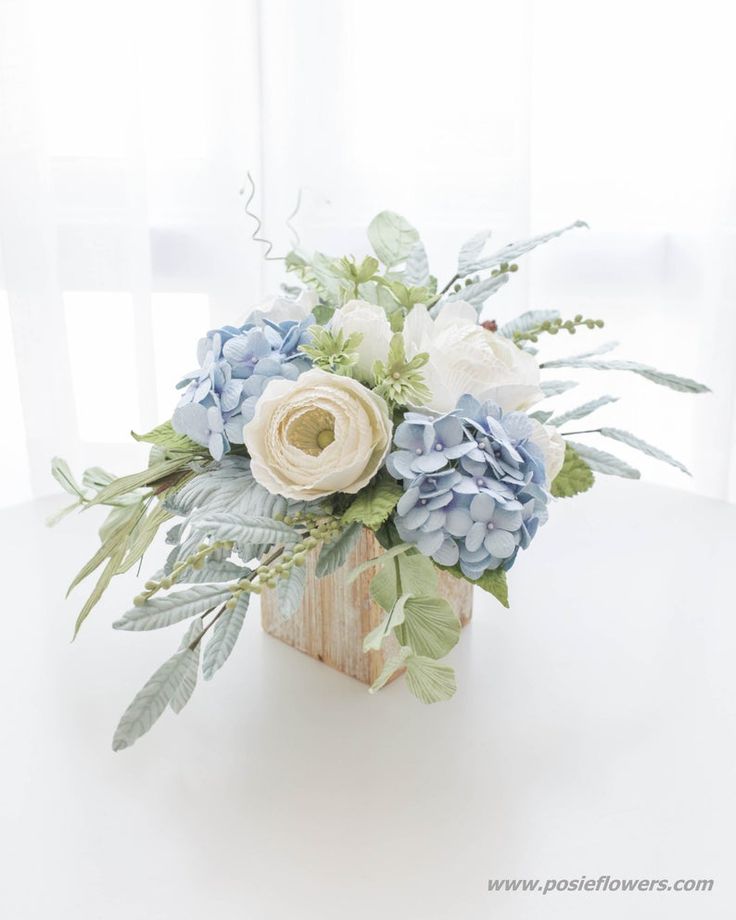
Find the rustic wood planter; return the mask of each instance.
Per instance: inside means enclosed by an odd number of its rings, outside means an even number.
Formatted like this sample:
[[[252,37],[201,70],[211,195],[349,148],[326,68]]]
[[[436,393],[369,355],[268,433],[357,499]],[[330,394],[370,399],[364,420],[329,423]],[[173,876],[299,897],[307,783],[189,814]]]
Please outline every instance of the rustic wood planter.
[[[348,585],[348,574],[359,564],[382,553],[382,549],[370,531],[365,529],[345,565],[332,575],[317,579],[314,572],[316,553],[307,558],[307,582],[303,603],[291,618],[284,618],[279,614],[276,590],[265,591],[261,597],[262,628],[271,635],[342,672],[368,684],[373,683],[380,673],[386,660],[396,649],[395,640],[387,641],[381,651],[362,652],[363,638],[381,622],[385,614],[370,598],[369,585],[375,570],[366,571]],[[472,614],[472,586],[448,573],[439,572],[439,592],[450,603],[464,626],[470,621]]]

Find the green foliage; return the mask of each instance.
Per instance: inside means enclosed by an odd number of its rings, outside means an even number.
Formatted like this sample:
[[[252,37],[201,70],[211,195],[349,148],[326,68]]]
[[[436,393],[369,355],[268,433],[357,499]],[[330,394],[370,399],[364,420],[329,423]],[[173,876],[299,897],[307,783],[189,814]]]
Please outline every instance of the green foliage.
[[[268,545],[297,542],[299,535],[293,528],[283,522],[260,516],[243,516],[231,513],[223,512],[216,514],[196,516],[191,525],[199,532],[208,535],[212,540],[231,541],[245,544]]]
[[[630,447],[640,451],[648,456],[670,465],[678,469],[687,475],[691,475],[687,468],[680,462],[664,451],[646,442],[629,432],[620,429],[608,427],[602,427],[597,433],[625,444]]]
[[[163,449],[167,459],[174,458],[181,455],[206,456],[207,450],[185,435],[177,433],[174,429],[170,421],[166,421],[142,436],[131,431],[131,435],[136,441],[148,443]]]
[[[396,626],[396,635],[401,645],[410,647],[415,654],[437,659],[446,656],[459,640],[461,629],[460,621],[450,605],[443,597],[421,596],[409,596],[403,607],[403,621]]]
[[[351,377],[353,367],[358,361],[357,349],[363,338],[363,334],[355,332],[346,338],[341,330],[334,332],[320,326],[312,326],[310,330],[311,336],[310,344],[300,346],[300,350],[312,360],[314,366],[328,372]]]
[[[397,334],[392,337],[386,363],[377,360],[374,366],[375,391],[391,405],[398,406],[420,406],[426,404],[431,398],[431,392],[425,384],[421,370],[427,363],[430,356],[426,353],[420,353],[407,361],[403,335]]]
[[[590,468],[581,458],[570,444],[566,442],[564,462],[562,468],[552,483],[550,491],[554,497],[570,497],[586,491],[591,488],[594,482],[594,477]]]
[[[414,246],[419,240],[419,235],[416,229],[402,216],[392,211],[381,211],[370,223],[367,230],[369,240],[379,260],[389,269],[405,261],[411,252]]]
[[[550,418],[549,423],[557,428],[570,421],[580,419],[588,416],[598,409],[605,405],[611,404],[617,401],[619,397],[614,397],[609,395],[605,395],[561,414],[558,416]]]
[[[454,670],[449,666],[440,664],[431,658],[417,655],[410,655],[406,660],[406,679],[408,688],[417,699],[426,704],[450,700],[456,691],[456,684]]]
[[[700,393],[711,392],[708,387],[694,380],[658,370],[650,366],[629,360],[600,359],[592,358],[588,355],[579,355],[571,357],[546,361],[539,366],[543,368],[569,367],[590,370],[602,370],[625,371],[634,373],[653,383],[681,392],[692,393]]]
[[[451,567],[437,566],[457,578],[467,581],[472,585],[476,585],[494,596],[505,608],[509,608],[508,588],[506,571],[501,568],[484,572],[480,579],[476,580],[468,579],[457,564]]]
[[[113,623],[113,628],[122,630],[137,631],[163,628],[207,611],[229,600],[233,594],[231,588],[220,584],[213,585],[196,585],[181,591],[173,592],[167,596],[149,599],[127,611],[121,618]]]
[[[409,554],[395,555],[392,565],[387,564],[380,569],[371,582],[370,591],[372,598],[385,610],[391,610],[399,596],[404,593],[420,596],[433,595],[437,594],[437,572],[431,560],[418,553]]]
[[[388,476],[379,476],[357,494],[353,502],[343,514],[342,519],[343,523],[350,523],[357,522],[373,530],[378,529],[387,519],[403,494],[403,490],[400,484]]]
[[[573,441],[567,441],[593,471],[608,475],[615,475],[624,478],[639,479],[641,475],[640,471],[634,468],[619,458],[607,452]]]
[[[359,539],[363,527],[358,523],[351,523],[331,542],[322,545],[316,566],[316,576],[323,577],[333,573],[345,563],[349,554]]]

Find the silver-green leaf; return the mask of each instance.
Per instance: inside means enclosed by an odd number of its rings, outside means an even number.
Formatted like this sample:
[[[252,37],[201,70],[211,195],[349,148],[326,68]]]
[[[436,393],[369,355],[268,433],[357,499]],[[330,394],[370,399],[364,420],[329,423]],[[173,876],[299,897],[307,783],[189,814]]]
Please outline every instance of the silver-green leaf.
[[[138,631],[156,629],[166,627],[206,611],[228,600],[233,592],[221,585],[196,585],[182,591],[174,592],[164,597],[153,597],[139,606],[135,606],[125,613],[123,617],[113,623],[113,628],[131,631]]]
[[[115,732],[113,740],[113,750],[117,751],[127,748],[148,731],[161,715],[173,697],[186,670],[191,666],[190,661],[195,657],[195,653],[187,648],[179,651],[160,666],[138,693],[123,714]]]
[[[316,564],[316,573],[317,577],[323,577],[332,573],[342,566],[346,561],[349,554],[357,542],[363,529],[361,523],[352,523],[342,531],[336,540],[322,545]]]
[[[191,698],[196,687],[199,665],[201,643],[197,643],[190,656],[186,656],[182,664],[180,680],[169,703],[172,710],[178,715]],[[201,637],[204,629],[204,624],[200,617],[191,623],[182,640],[179,651],[186,649]]]
[[[687,468],[680,462],[664,451],[646,442],[629,432],[617,428],[603,427],[597,431],[603,436],[616,440],[642,452],[647,455],[662,462],[666,463],[678,469],[687,475],[691,475]]]
[[[246,516],[225,512],[215,514],[203,514],[192,519],[192,529],[202,533],[207,533],[215,540],[226,540],[246,544],[270,545],[297,542],[300,536],[293,528],[282,522],[270,518],[250,515]]]
[[[306,579],[305,567],[293,565],[286,574],[279,579],[276,588],[279,612],[282,617],[289,618],[297,611],[302,601],[305,589]]]
[[[583,461],[595,472],[607,475],[615,475],[623,478],[638,479],[642,476],[640,472],[621,459],[609,453],[569,439],[568,442]]]
[[[624,371],[632,372],[656,384],[661,385],[680,392],[693,393],[711,392],[708,387],[691,379],[682,377],[666,372],[662,372],[652,367],[632,361],[622,360],[598,360],[585,357],[574,357],[547,361],[540,365],[542,368],[569,367],[582,369]]]
[[[227,610],[219,617],[212,630],[212,635],[204,650],[202,666],[202,672],[205,680],[210,680],[228,659],[240,635],[249,604],[251,594],[244,592],[239,595],[237,603],[233,609]]]
[[[605,395],[594,400],[588,402],[550,419],[549,424],[558,427],[570,421],[584,418],[603,406],[618,401],[618,397]]]

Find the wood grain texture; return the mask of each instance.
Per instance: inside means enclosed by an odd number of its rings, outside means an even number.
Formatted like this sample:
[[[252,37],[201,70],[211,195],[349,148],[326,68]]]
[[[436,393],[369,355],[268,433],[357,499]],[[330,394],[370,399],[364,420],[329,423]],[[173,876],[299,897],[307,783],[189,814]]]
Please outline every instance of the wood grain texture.
[[[261,615],[263,628],[266,632],[326,664],[367,684],[372,684],[382,670],[385,660],[398,650],[396,640],[392,636],[380,651],[362,652],[363,638],[382,621],[385,612],[370,598],[369,588],[375,569],[367,570],[348,585],[346,576],[361,562],[379,555],[382,549],[371,532],[365,529],[343,567],[333,574],[319,579],[315,574],[316,553],[311,553],[306,561],[307,577],[304,599],[299,609],[288,620],[279,614],[276,590],[265,591],[261,597]],[[464,626],[470,621],[472,614],[472,585],[448,573],[439,572],[439,593],[451,604]]]

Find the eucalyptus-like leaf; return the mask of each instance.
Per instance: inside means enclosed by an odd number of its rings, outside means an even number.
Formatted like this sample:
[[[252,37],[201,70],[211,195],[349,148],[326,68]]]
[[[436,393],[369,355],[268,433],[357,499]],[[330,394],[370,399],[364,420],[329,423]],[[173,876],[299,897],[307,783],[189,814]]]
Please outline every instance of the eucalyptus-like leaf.
[[[300,536],[294,529],[285,523],[268,518],[253,515],[243,516],[227,512],[221,512],[217,514],[203,514],[192,519],[191,526],[196,531],[209,534],[214,540],[223,540],[236,542],[271,545],[297,542]]]
[[[417,287],[428,287],[430,278],[428,257],[424,246],[419,239],[412,247],[408,255],[404,272],[404,281],[406,285]]]
[[[454,670],[449,666],[440,664],[436,660],[424,656],[412,655],[406,659],[406,679],[408,688],[417,699],[426,704],[449,700],[456,691],[456,684]]]
[[[459,640],[461,629],[460,621],[447,600],[437,596],[410,596],[405,603],[403,623],[397,628],[397,637],[401,645],[410,647],[416,655],[437,659],[446,656]]]
[[[276,586],[279,614],[285,618],[289,618],[298,610],[304,595],[306,580],[305,567],[292,565],[288,572],[279,579]]]
[[[392,268],[407,259],[414,246],[419,240],[419,235],[416,229],[402,216],[392,211],[381,211],[370,223],[367,230],[368,239],[380,261],[388,268]]]
[[[632,372],[656,384],[661,385],[680,392],[695,393],[711,392],[708,387],[691,379],[682,377],[666,372],[662,372],[652,367],[632,361],[620,360],[599,360],[582,357],[549,360],[540,365],[542,368],[565,367],[572,367],[581,369],[600,370],[627,371]]]
[[[174,692],[169,704],[171,708],[176,714],[180,713],[191,697],[196,687],[199,665],[201,643],[197,642],[192,655],[186,657],[182,665],[180,681]],[[202,636],[204,625],[201,618],[197,618],[190,625],[185,633],[180,646],[180,650],[186,649]]]
[[[687,475],[691,475],[687,468],[680,462],[664,451],[648,443],[629,432],[617,428],[603,427],[597,431],[601,435],[618,441],[638,450],[647,455],[670,465],[678,469]]]
[[[548,423],[558,428],[567,422],[583,418],[588,416],[601,407],[618,401],[618,397],[605,395],[594,400],[588,402],[550,419]]]
[[[113,628],[131,631],[138,631],[164,628],[188,618],[204,612],[228,600],[232,593],[229,588],[217,585],[196,585],[181,591],[173,592],[164,597],[152,597],[139,606],[135,606],[128,611],[118,620],[113,623]]]
[[[411,655],[411,649],[405,647],[401,647],[398,652],[387,660],[381,672],[369,689],[369,693],[373,694],[381,689],[400,671],[404,668],[407,660]]]
[[[240,635],[250,600],[250,594],[242,591],[234,608],[225,610],[220,616],[212,629],[212,635],[204,650],[202,666],[202,672],[205,680],[210,680],[228,659]]]
[[[352,523],[345,528],[336,539],[329,543],[322,544],[318,558],[315,571],[318,577],[323,577],[332,573],[342,566],[361,535],[362,525],[358,523]]]
[[[113,738],[113,750],[117,751],[127,748],[148,731],[161,715],[173,697],[185,672],[191,667],[191,660],[197,657],[195,653],[187,648],[179,651],[165,662],[152,676],[138,693],[125,711],[118,725]]]
[[[621,459],[609,453],[572,440],[567,441],[588,466],[595,472],[607,475],[615,475],[623,478],[638,479],[642,476],[640,472]]]

